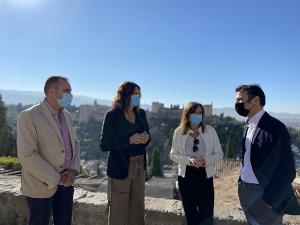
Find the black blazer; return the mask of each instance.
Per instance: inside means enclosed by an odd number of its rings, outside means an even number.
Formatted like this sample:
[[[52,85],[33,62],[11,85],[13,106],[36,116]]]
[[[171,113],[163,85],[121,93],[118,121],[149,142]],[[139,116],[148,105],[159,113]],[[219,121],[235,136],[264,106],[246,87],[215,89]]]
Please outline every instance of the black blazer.
[[[118,108],[116,108],[108,112],[107,112],[103,123],[101,140],[100,141],[100,146],[101,150],[105,152],[109,152],[107,167],[107,175],[112,178],[119,179],[126,179],[128,175],[129,162],[130,154],[130,148],[129,139],[131,135],[128,129],[124,123],[124,114],[122,110]],[[136,120],[139,120],[143,126],[141,131],[146,131],[149,135],[149,128],[147,120],[145,111],[141,108],[136,114]],[[150,140],[143,146],[144,162],[144,169],[146,169],[146,156],[145,147],[149,144]]]
[[[290,136],[286,126],[281,122],[267,113],[265,112],[259,122],[255,132],[251,147],[251,156],[250,160],[255,175],[263,189],[263,199],[272,207],[275,212],[282,214],[300,215],[300,207],[294,194],[291,184],[295,178],[296,174],[294,159],[293,154],[291,149]],[[245,146],[246,130],[244,128],[242,152],[242,159],[244,162]]]

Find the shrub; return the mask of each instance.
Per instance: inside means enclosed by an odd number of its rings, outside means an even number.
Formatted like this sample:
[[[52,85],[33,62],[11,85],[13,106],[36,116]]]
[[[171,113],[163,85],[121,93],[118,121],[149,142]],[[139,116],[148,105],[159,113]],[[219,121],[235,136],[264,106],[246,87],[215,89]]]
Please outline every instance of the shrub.
[[[8,157],[5,156],[1,157],[0,158],[0,167],[4,168],[6,170],[21,170],[21,166],[17,158],[16,157],[6,156]]]

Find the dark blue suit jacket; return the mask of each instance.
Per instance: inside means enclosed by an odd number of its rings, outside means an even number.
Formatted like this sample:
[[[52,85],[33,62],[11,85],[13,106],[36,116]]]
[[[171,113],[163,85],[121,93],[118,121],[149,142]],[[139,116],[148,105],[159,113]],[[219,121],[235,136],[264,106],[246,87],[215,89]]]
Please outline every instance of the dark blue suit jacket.
[[[128,175],[129,162],[130,154],[130,148],[129,139],[131,135],[130,131],[124,122],[124,116],[123,111],[117,108],[110,111],[106,114],[102,129],[102,134],[100,142],[100,147],[103,152],[109,151],[107,170],[107,175],[112,178],[119,179],[126,179]],[[137,114],[136,112],[136,120],[139,120],[142,125],[140,132],[146,131],[149,135],[149,129],[145,111],[141,108]],[[144,165],[146,169],[146,156],[145,147],[149,144],[150,138],[147,144],[142,145],[144,157]]]
[[[267,113],[265,112],[259,122],[256,130],[254,134],[254,139],[251,146],[251,156],[250,160],[255,175],[264,191],[263,195],[263,199],[272,207],[275,212],[282,214],[300,215],[300,207],[294,194],[291,184],[295,178],[296,174],[294,159],[291,148],[290,137],[289,133],[285,125],[281,122]],[[246,130],[244,128],[242,154],[242,160],[244,160]]]

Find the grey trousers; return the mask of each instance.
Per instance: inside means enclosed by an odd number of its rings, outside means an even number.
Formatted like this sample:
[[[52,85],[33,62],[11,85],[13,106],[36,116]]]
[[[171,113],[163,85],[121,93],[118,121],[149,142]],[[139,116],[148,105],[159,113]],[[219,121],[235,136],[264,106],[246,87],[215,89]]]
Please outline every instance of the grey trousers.
[[[145,225],[144,210],[145,212],[145,205],[144,201],[145,197],[145,181],[144,160],[143,156],[130,157],[128,177],[123,180],[108,178],[108,225]]]
[[[263,188],[259,185],[252,184],[248,184],[241,182],[243,183],[239,183],[238,190],[239,197],[241,205],[247,220],[248,224],[253,225],[282,225],[283,217],[283,215],[277,213],[272,210],[263,199],[262,197],[263,193]]]

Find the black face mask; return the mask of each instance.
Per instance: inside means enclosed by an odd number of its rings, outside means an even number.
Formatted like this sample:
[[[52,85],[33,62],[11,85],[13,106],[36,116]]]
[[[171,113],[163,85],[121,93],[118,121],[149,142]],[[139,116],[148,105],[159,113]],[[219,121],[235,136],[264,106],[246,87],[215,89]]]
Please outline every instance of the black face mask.
[[[244,104],[246,103],[242,102],[240,103],[235,103],[235,109],[236,111],[240,116],[247,117],[251,109],[247,110],[249,109],[245,109]]]
[[[245,108],[245,102],[240,102],[242,103],[235,103],[235,109],[238,114],[244,117],[247,117],[249,113],[254,106],[256,104],[253,104],[249,110]],[[250,98],[247,102],[250,102],[253,98],[254,97]]]

